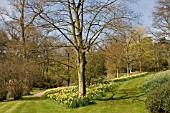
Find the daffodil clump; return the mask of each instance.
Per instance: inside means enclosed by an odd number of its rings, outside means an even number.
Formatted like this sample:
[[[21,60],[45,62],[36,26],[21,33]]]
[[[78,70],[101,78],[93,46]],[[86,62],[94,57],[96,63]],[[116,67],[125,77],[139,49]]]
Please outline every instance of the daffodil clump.
[[[103,97],[105,92],[113,91],[113,89],[114,89],[119,85],[121,81],[125,81],[134,78],[146,75],[148,73],[143,73],[135,75],[120,78],[116,79],[114,79],[106,80],[105,82],[96,84],[97,85],[90,85],[90,86],[86,88],[86,95],[83,97],[79,97],[78,94],[78,86],[60,87],[48,90],[43,94],[48,98],[50,98],[63,105],[70,108],[76,108],[82,106],[86,106],[92,103],[93,101],[93,100],[102,98]]]
[[[47,97],[53,99],[57,102],[60,103],[65,106],[71,108],[76,108],[82,106],[86,106],[92,103],[94,99],[98,99],[102,97],[103,97],[104,93],[105,92],[109,90],[111,89],[109,88],[113,88],[117,85],[114,83],[107,83],[109,84],[105,84],[91,85],[91,86],[86,88],[86,92],[87,91],[85,96],[83,97],[79,97],[78,94],[78,86],[62,87],[55,88],[55,89],[48,90],[43,94]]]
[[[125,76],[118,78],[116,78],[108,80],[108,82],[120,82],[125,81],[136,78],[144,76],[148,74],[147,72],[142,72],[144,73],[132,74],[134,75]]]

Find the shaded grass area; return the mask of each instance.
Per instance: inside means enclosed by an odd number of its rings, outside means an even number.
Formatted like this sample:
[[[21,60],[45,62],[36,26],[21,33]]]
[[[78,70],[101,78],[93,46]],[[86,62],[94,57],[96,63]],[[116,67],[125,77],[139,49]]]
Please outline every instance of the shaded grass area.
[[[146,108],[145,105],[146,94],[142,91],[140,87],[142,86],[145,80],[145,77],[140,77],[138,78],[137,78],[122,82],[120,86],[116,89],[110,92],[105,93],[105,97],[104,97],[101,99],[95,101],[95,103],[89,106],[77,108],[75,109],[69,109],[64,107],[52,100],[48,99],[38,98],[34,98],[23,100],[16,101],[0,102],[0,113],[148,113]]]
[[[109,113],[148,113],[148,112],[145,106],[145,102],[146,96],[144,92],[142,91],[141,87],[143,84],[145,80],[144,77],[139,77],[141,78],[137,78],[127,81],[123,82],[122,85],[119,86],[116,92],[108,92],[105,98],[99,100],[99,102],[103,101],[102,102],[104,106],[104,103],[110,103],[111,107],[108,109],[113,110]],[[108,113],[110,112],[108,111],[104,112],[102,113]]]

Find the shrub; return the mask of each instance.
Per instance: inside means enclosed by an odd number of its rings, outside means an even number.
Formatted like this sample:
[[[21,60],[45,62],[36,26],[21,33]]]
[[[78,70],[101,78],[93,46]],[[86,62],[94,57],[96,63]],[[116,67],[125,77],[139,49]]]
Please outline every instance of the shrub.
[[[151,113],[170,113],[170,85],[166,85],[168,84],[164,85],[160,85],[162,86],[156,88],[152,91],[149,92],[147,96],[146,102],[147,110],[148,108]]]
[[[27,95],[30,91],[31,90],[34,79],[35,74],[36,75],[38,69],[38,65],[37,67],[34,62],[28,60],[26,61],[22,58],[15,56],[14,56],[9,60],[4,60],[3,63],[0,63],[0,82],[1,80],[0,85],[1,90],[0,93],[0,100],[2,100],[10,98],[14,98],[14,100],[16,100],[21,99],[22,95]]]
[[[8,73],[6,71],[2,71],[4,68],[3,64],[4,66],[4,64],[0,62],[0,101],[6,100],[7,96],[7,92],[6,79],[9,77],[5,74]]]
[[[3,84],[2,86],[0,82],[0,101],[6,100],[7,96],[7,92],[5,87],[3,87]]]
[[[163,84],[167,84],[167,83],[170,79],[170,70],[165,71],[161,72],[160,72],[152,75],[147,78],[145,84],[143,86],[144,90],[148,93],[153,90],[157,87],[161,86]]]

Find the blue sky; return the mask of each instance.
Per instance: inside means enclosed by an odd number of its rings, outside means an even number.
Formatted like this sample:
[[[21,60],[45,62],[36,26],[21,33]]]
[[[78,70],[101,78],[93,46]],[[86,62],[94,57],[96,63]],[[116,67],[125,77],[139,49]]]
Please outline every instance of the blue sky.
[[[156,0],[135,0],[138,2],[136,4],[132,4],[130,5],[132,9],[133,9],[137,12],[139,12],[143,15],[142,19],[143,23],[146,27],[151,26],[152,22],[152,16],[151,18],[152,12],[154,9],[155,4]],[[0,6],[5,6],[6,8],[7,4],[6,0],[0,0]]]
[[[151,26],[152,22],[152,11],[153,11],[156,4],[156,0],[135,0],[138,2],[134,4],[131,4],[131,8],[135,10],[136,12],[140,12],[142,15],[142,20],[144,25],[147,26]]]

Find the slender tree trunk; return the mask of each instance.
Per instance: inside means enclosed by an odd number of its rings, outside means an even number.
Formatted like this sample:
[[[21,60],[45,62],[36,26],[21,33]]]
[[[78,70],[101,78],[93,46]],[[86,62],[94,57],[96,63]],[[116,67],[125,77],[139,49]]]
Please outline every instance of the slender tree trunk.
[[[85,69],[86,61],[85,52],[82,52],[78,51],[77,54],[78,59],[77,64],[78,75],[79,85],[79,97],[84,96],[86,93],[85,76]]]
[[[67,81],[67,86],[70,86],[70,78],[68,78]]]
[[[126,54],[125,52],[126,56],[126,61],[127,65],[126,63],[127,67],[127,73],[126,73],[128,77],[129,73],[129,51],[127,41],[126,43]]]
[[[127,77],[129,74],[129,63],[127,63]]]
[[[139,61],[139,69],[140,67],[139,71],[142,72],[142,61]]]
[[[139,72],[142,72],[142,62],[143,58],[142,57],[142,53],[140,51],[139,62]]]
[[[25,30],[25,0],[21,1],[23,2],[20,1],[21,6],[21,10],[20,14],[21,12],[20,21],[21,31],[21,35],[23,43],[23,56],[25,59],[26,61],[27,57],[26,47],[26,43]]]
[[[160,71],[159,59],[157,55],[156,58],[156,71]]]
[[[117,74],[117,78],[119,78],[119,68],[117,68],[116,73]]]
[[[158,60],[156,64],[157,70],[158,71],[160,71],[159,61]]]
[[[71,54],[67,53],[68,57],[68,62],[67,60],[68,64],[67,68],[68,74],[67,72],[68,76],[67,82],[68,84],[66,85],[70,86],[70,65],[69,67],[70,63],[70,55]]]
[[[160,71],[159,58],[159,54],[156,50],[155,57],[155,61],[156,59],[155,63],[156,71]]]

